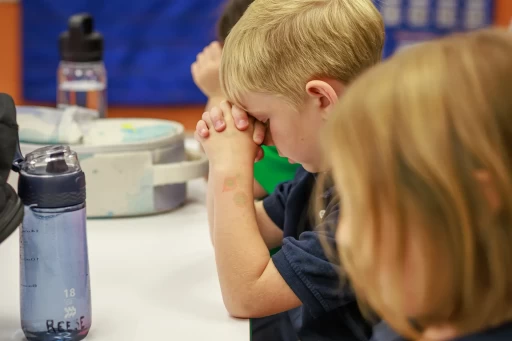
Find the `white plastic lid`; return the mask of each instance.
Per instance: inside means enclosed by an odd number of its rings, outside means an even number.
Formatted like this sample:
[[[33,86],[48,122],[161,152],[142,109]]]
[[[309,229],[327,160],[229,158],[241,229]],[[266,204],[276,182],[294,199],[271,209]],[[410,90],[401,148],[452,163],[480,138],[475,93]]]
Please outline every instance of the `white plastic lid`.
[[[133,119],[98,119],[90,126],[87,132],[84,136],[80,150],[93,148],[96,152],[100,150],[106,152],[150,150],[171,144],[178,140],[183,140],[184,129],[182,125],[173,121],[154,119],[147,119],[135,118]]]

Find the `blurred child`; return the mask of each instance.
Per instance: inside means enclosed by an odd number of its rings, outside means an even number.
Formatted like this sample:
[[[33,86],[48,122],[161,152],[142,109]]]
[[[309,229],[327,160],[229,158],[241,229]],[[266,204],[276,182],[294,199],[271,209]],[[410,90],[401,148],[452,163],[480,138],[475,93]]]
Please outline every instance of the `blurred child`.
[[[512,96],[512,36],[509,32],[488,30],[453,36],[437,41],[422,44],[402,52],[366,73],[351,86],[332,115],[326,127],[325,150],[343,206],[343,218],[340,222],[336,238],[343,264],[359,298],[377,312],[396,330],[410,339],[437,341],[457,340],[462,341],[512,341]]]
[[[220,75],[223,92],[234,106],[226,101],[204,114],[196,129],[196,137],[201,143],[210,161],[210,174],[208,196],[210,227],[215,249],[217,268],[225,305],[232,315],[244,318],[266,317],[254,325],[253,340],[279,340],[308,341],[327,340],[364,341],[370,337],[371,327],[362,317],[351,289],[340,285],[338,265],[328,261],[320,242],[321,234],[334,244],[334,237],[325,226],[337,222],[339,208],[329,188],[323,195],[328,208],[313,214],[322,216],[325,222],[315,227],[309,214],[310,199],[317,172],[322,172],[320,133],[322,126],[347,85],[365,70],[380,61],[384,39],[384,29],[381,16],[370,0],[255,0],[227,37],[222,56]],[[252,163],[263,140],[268,145],[275,145],[281,155],[302,165],[292,181],[279,185],[274,193],[261,202],[253,203]],[[267,249],[281,245],[282,249],[270,258]]]
[[[197,60],[192,66],[192,73],[195,83],[208,98],[208,102],[205,111],[209,111],[214,105],[218,105],[224,99],[220,85],[219,74],[220,63],[222,52],[222,46],[232,27],[237,23],[253,0],[231,0],[226,3],[222,14],[217,23],[217,35],[218,41],[212,43],[208,46],[197,56]],[[264,154],[263,159],[254,164],[254,194],[255,198],[260,199],[273,192],[275,188],[279,183],[291,180],[294,176],[296,171],[299,166],[294,164],[290,164],[288,160],[279,156],[275,147],[271,146],[262,146]]]

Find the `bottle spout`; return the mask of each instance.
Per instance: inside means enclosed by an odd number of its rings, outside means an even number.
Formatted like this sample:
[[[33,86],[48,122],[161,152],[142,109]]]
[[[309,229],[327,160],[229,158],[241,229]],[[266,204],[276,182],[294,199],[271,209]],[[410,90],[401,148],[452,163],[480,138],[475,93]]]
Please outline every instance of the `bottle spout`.
[[[55,174],[64,173],[68,171],[69,169],[65,159],[65,154],[63,151],[59,151],[50,155],[49,158],[50,159],[46,167],[46,172],[50,174]]]
[[[68,27],[71,34],[72,38],[79,39],[83,39],[83,35],[84,36],[90,35],[93,31],[93,19],[91,15],[87,13],[82,13],[71,16],[68,22]]]

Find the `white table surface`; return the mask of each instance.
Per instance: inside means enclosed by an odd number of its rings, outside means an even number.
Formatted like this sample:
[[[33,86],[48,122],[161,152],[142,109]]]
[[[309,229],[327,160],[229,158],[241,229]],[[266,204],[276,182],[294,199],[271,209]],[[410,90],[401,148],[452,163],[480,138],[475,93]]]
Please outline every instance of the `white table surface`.
[[[230,318],[223,304],[215,267],[214,254],[209,238],[205,200],[206,185],[202,178],[189,183],[189,201],[185,206],[171,213],[147,217],[126,219],[88,220],[88,234],[92,300],[92,329],[86,341],[198,340],[241,341],[250,339],[249,321]],[[19,302],[19,264],[18,233],[16,232],[0,246],[0,341],[24,340],[20,327]]]

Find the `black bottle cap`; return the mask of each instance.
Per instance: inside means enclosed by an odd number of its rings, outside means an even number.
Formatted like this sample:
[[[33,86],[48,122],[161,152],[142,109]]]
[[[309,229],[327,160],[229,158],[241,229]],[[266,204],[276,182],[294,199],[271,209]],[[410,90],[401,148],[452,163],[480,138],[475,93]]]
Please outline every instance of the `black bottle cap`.
[[[91,15],[86,13],[82,13],[71,16],[68,23],[68,31],[61,33],[59,40],[61,60],[72,62],[88,62],[101,61],[103,56],[103,36],[94,30],[93,19]]]
[[[46,168],[46,172],[50,173],[51,174],[55,174],[64,173],[68,171],[69,167],[68,167],[66,162],[64,159],[64,152],[59,152],[51,155],[50,157],[52,160],[47,164]]]

